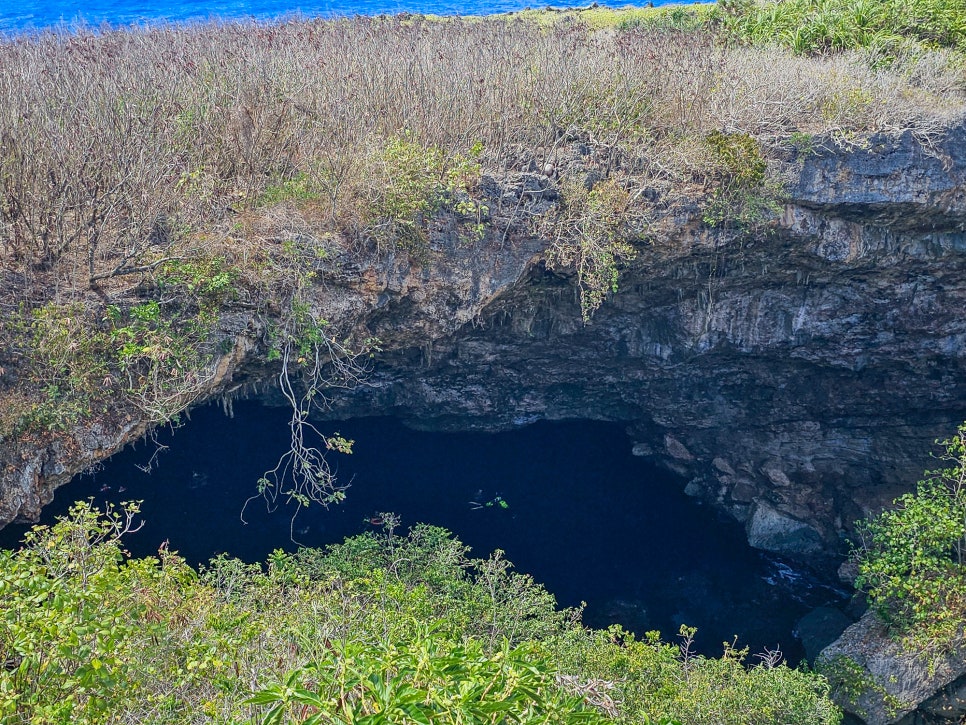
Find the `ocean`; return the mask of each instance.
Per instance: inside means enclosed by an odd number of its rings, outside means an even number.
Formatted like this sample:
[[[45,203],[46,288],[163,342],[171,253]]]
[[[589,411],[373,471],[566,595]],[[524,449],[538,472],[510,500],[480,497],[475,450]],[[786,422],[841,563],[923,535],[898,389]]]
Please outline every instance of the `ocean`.
[[[112,26],[125,26],[135,24],[172,22],[198,22],[212,19],[225,20],[254,19],[260,21],[270,21],[292,17],[320,17],[385,14],[402,12],[450,15],[482,15],[544,7],[542,3],[525,0],[471,0],[467,2],[451,2],[444,0],[126,0],[0,0],[0,33],[15,34],[53,28],[68,30],[79,25],[98,26],[106,23]],[[625,2],[597,1],[600,5],[616,7],[625,6]],[[580,7],[580,3],[562,3],[552,7]],[[653,5],[671,4],[672,0],[654,0]],[[635,5],[649,4],[642,1]]]

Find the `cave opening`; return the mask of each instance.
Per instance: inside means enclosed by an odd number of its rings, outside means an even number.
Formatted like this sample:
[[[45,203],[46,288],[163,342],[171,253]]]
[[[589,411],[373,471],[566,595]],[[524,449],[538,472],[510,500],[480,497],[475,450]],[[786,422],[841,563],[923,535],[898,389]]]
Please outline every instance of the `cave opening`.
[[[503,432],[429,432],[416,430],[391,417],[325,422],[324,429],[355,441],[352,455],[332,454],[331,462],[342,484],[350,484],[345,501],[326,509],[316,505],[300,511],[293,523],[291,506],[269,513],[259,498],[244,506],[255,490],[257,480],[287,448],[289,410],[238,400],[230,417],[216,404],[198,408],[179,428],[159,430],[155,440],[130,447],[61,489],[43,516],[46,524],[65,512],[73,501],[91,498],[98,504],[141,499],[144,527],[125,541],[135,556],[152,555],[164,541],[194,566],[222,552],[249,562],[263,562],[272,550],[332,544],[365,531],[379,530],[382,511],[399,515],[402,530],[420,522],[446,527],[482,558],[500,548],[519,570],[545,585],[563,607],[585,604],[584,623],[599,628],[616,622],[639,634],[655,629],[671,641],[682,624],[698,627],[697,650],[709,656],[721,655],[723,641],[758,652],[779,648],[792,664],[801,660],[804,651],[792,632],[797,620],[812,608],[839,600],[844,593],[812,572],[749,547],[740,525],[683,494],[684,480],[633,455],[622,424],[588,420],[538,421]],[[15,546],[26,527],[13,525],[0,533],[0,545]]]

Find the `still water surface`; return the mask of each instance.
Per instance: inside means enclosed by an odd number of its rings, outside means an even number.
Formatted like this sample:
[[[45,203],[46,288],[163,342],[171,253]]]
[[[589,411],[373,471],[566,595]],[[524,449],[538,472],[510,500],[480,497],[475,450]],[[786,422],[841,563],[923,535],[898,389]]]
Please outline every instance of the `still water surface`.
[[[328,510],[318,507],[303,510],[294,522],[295,538],[304,545],[322,546],[374,528],[368,521],[379,512],[396,512],[406,528],[420,521],[451,529],[481,557],[501,548],[520,571],[532,574],[566,606],[587,602],[585,622],[596,627],[618,622],[640,633],[654,628],[672,637],[682,623],[699,627],[697,646],[706,654],[720,654],[721,642],[735,638],[755,651],[778,646],[794,662],[802,653],[792,634],[794,624],[809,608],[835,600],[837,595],[808,573],[747,547],[741,527],[682,495],[682,481],[630,454],[630,443],[620,425],[587,421],[541,422],[504,433],[430,433],[411,430],[390,417],[326,423],[325,428],[355,440],[354,454],[333,459],[342,482],[351,482],[346,501]],[[128,548],[136,555],[152,554],[165,539],[193,565],[224,551],[248,561],[262,561],[273,548],[294,549],[290,534],[290,510],[268,514],[260,503],[248,505],[245,524],[239,517],[259,478],[287,447],[287,413],[242,401],[231,419],[213,405],[196,411],[182,428],[159,435],[162,446],[149,473],[143,472],[157,447],[146,443],[118,454],[100,469],[61,488],[45,515],[48,521],[75,500],[91,497],[97,502],[143,499],[144,529],[128,538]],[[11,546],[22,529],[0,531],[0,544]]]

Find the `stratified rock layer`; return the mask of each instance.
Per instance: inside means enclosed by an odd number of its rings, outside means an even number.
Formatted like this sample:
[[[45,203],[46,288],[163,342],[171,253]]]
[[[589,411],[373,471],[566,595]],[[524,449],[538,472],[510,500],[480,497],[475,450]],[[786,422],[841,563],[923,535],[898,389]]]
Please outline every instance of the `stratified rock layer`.
[[[620,278],[620,291],[583,325],[571,281],[537,266],[452,337],[424,343],[421,355],[391,356],[378,366],[369,385],[337,400],[335,415],[393,412],[424,428],[509,427],[541,418],[598,418],[627,421],[638,454],[653,456],[688,479],[687,493],[718,503],[747,524],[751,544],[774,551],[805,554],[837,548],[848,525],[911,487],[929,464],[934,440],[950,434],[966,415],[966,129],[958,128],[928,151],[910,136],[873,138],[866,148],[822,151],[793,163],[797,177],[780,223],[756,236],[705,227],[688,201],[656,200],[660,213],[650,240]],[[392,305],[368,325],[377,336],[393,327]]]
[[[532,173],[501,187],[491,182],[493,216],[484,240],[461,241],[446,217],[434,221],[431,252],[421,265],[402,255],[364,263],[334,260],[321,270],[313,305],[337,330],[380,339],[383,350],[365,384],[333,393],[332,417],[395,413],[418,427],[435,429],[508,428],[543,418],[588,418],[626,421],[636,453],[653,457],[686,478],[686,492],[717,504],[747,525],[750,542],[768,550],[809,555],[838,549],[851,522],[911,487],[930,462],[933,440],[951,433],[966,414],[966,127],[957,127],[927,148],[910,135],[872,138],[863,148],[829,149],[780,163],[792,183],[782,218],[753,234],[703,224],[699,200],[669,186],[649,189],[654,221],[633,262],[621,273],[619,290],[584,324],[571,275],[547,270],[542,258],[546,243],[519,224],[519,209],[535,219],[555,202],[555,180]],[[144,432],[133,420],[87,440],[88,431],[78,431],[70,444],[0,447],[5,470],[0,488],[0,520],[32,518],[69,476]],[[238,343],[207,396],[274,375],[260,347],[259,322],[241,312],[225,317]]]

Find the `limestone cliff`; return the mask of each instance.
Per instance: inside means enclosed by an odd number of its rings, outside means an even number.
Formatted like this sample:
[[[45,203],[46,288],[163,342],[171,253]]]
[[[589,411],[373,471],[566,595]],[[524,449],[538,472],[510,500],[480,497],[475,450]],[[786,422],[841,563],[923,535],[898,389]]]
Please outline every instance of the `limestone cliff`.
[[[586,417],[625,421],[641,455],[654,456],[687,479],[687,492],[719,504],[745,523],[752,545],[775,551],[805,553],[834,549],[851,522],[911,487],[928,465],[934,439],[947,435],[966,414],[966,129],[960,127],[927,149],[910,136],[874,138],[864,147],[846,151],[827,149],[789,162],[796,175],[781,222],[762,236],[707,229],[688,201],[665,202],[660,228],[621,277],[619,292],[586,324],[582,324],[571,281],[536,265],[456,334],[381,360],[368,384],[338,399],[334,415],[393,412],[424,428],[507,427],[542,418]],[[394,326],[394,308],[412,303],[400,295],[366,323],[375,335],[384,335]]]
[[[804,554],[836,550],[851,522],[910,487],[928,464],[931,444],[966,416],[966,129],[960,125],[926,144],[909,135],[875,137],[853,148],[822,147],[772,161],[791,179],[782,217],[756,233],[705,225],[697,196],[658,186],[647,190],[654,212],[649,234],[637,243],[638,257],[621,272],[618,291],[584,324],[572,277],[548,270],[543,259],[547,242],[498,211],[524,207],[537,217],[556,202],[556,177],[531,172],[489,187],[493,212],[485,239],[460,242],[445,215],[434,221],[428,258],[418,263],[401,254],[367,262],[335,257],[320,267],[312,303],[339,330],[380,338],[383,349],[364,384],[334,393],[331,417],[393,413],[424,429],[505,428],[544,418],[591,418],[625,421],[638,454],[654,457],[684,477],[688,493],[713,502],[746,523],[750,543],[763,549]],[[0,521],[35,518],[58,484],[145,431],[137,420],[126,420],[50,442],[29,440],[1,447]],[[262,353],[260,319],[244,310],[224,314],[221,332],[236,339],[202,397],[216,396],[275,374]]]

